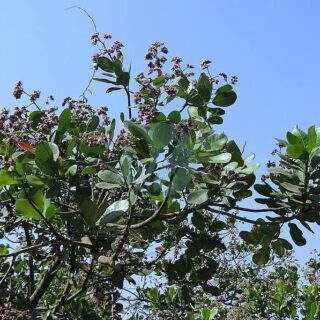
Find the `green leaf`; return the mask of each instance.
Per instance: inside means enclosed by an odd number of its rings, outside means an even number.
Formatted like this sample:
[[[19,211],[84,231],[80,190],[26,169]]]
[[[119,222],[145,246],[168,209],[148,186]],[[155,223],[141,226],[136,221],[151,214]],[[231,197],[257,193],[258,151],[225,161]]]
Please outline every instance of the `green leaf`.
[[[289,231],[293,241],[294,241],[296,245],[301,246],[305,245],[306,244],[306,240],[303,236],[303,233],[298,227],[295,223],[290,223],[288,224],[289,228]]]
[[[214,134],[210,136],[209,136],[207,141],[208,143],[208,147],[205,145],[206,150],[209,151],[216,151],[220,150],[225,146],[227,142],[227,136],[226,138],[225,134]]]
[[[128,179],[130,174],[131,160],[127,155],[122,155],[120,159],[121,169],[122,175],[123,173],[124,178]]]
[[[67,169],[66,174],[67,175],[71,176],[75,176],[77,172],[77,165],[75,164],[73,165],[72,165]]]
[[[18,183],[17,179],[16,178],[14,173],[13,172],[9,172],[5,170],[0,170],[0,189],[7,185],[10,185]]]
[[[53,205],[51,203],[50,199],[46,198],[47,199],[44,199],[43,213],[47,220],[51,220],[54,216],[57,211],[57,208]]]
[[[287,139],[289,143],[289,144],[296,145],[302,145],[303,147],[303,142],[300,137],[297,136],[291,133],[292,132],[287,132]]]
[[[123,64],[122,63],[122,58],[119,58],[115,60],[114,61],[115,74],[118,76],[123,72],[122,69]]]
[[[260,266],[265,264],[269,261],[270,253],[270,249],[268,248],[262,248],[256,252],[253,256],[252,259],[255,264]]]
[[[151,146],[153,146],[153,142],[151,138],[145,129],[143,128],[131,121],[124,121],[124,122],[125,125],[128,129],[136,138],[144,140],[145,142]]]
[[[191,192],[188,198],[188,203],[193,204],[195,205],[200,204],[208,200],[208,190],[201,190],[197,191]]]
[[[62,132],[66,132],[69,128],[71,123],[71,112],[69,108],[65,108],[61,113],[59,117],[58,126],[58,131]]]
[[[130,79],[130,73],[128,72],[121,72],[117,77],[117,81],[116,81],[118,85],[128,86]]]
[[[256,191],[260,194],[267,197],[270,197],[270,195],[273,190],[268,184],[258,184],[254,185],[255,192]]]
[[[44,177],[32,175],[28,175],[27,174],[26,179],[29,185],[36,186],[47,186],[49,182],[49,180]]]
[[[84,168],[81,173],[84,174],[95,174],[97,170],[97,169],[93,167],[88,166]]]
[[[259,239],[257,239],[257,237],[251,232],[245,231],[241,231],[239,234],[240,237],[246,242],[250,244],[257,244],[259,243]]]
[[[106,92],[106,93],[110,93],[114,91],[117,91],[123,89],[120,87],[111,87],[107,89]]]
[[[309,153],[317,146],[317,134],[315,126],[310,126],[308,130],[308,143],[306,148]]]
[[[294,144],[296,145],[288,145],[287,149],[287,153],[290,157],[298,159],[299,158],[300,158],[304,151],[305,150],[303,146],[299,144]]]
[[[87,156],[97,157],[98,156],[104,153],[106,148],[102,145],[98,145],[90,147],[89,146],[87,142],[88,141],[82,140],[81,144],[80,145],[80,151]]]
[[[110,205],[103,214],[97,222],[97,225],[103,225],[112,222],[116,220],[121,216],[126,213],[126,212],[129,208],[129,204],[128,200],[119,200]]]
[[[291,192],[301,194],[301,190],[302,188],[297,185],[295,185],[285,182],[279,184],[285,189]]]
[[[201,312],[201,313],[203,320],[208,320],[210,319],[211,311],[207,308],[203,308]]]
[[[232,155],[232,159],[230,159],[234,162],[236,162],[241,166],[243,165],[244,161],[243,161],[241,152],[239,148],[235,142],[234,140],[229,140],[227,144],[227,152],[231,153]]]
[[[166,81],[166,76],[164,75],[162,75],[156,78],[152,81],[152,84],[158,88],[159,88],[164,85]]]
[[[181,191],[188,185],[191,180],[191,175],[189,171],[187,169],[183,168],[177,168],[173,179],[173,188],[176,190]]]
[[[217,89],[216,94],[220,94],[228,92],[230,92],[234,89],[233,88],[231,85],[227,84],[225,85],[224,85]]]
[[[29,121],[31,121],[31,125],[32,129],[36,130],[38,126],[38,125],[41,121],[42,117],[46,114],[42,111],[40,111],[36,110],[36,111],[31,112],[29,116]]]
[[[89,199],[87,198],[85,199],[81,199],[80,202],[79,209],[80,207],[80,212],[87,225],[90,227],[93,227],[99,217],[98,214],[98,208],[97,204],[96,204]]]
[[[275,241],[280,241],[283,247],[287,250],[292,250],[293,248],[292,244],[285,239],[281,238],[279,238]]]
[[[232,105],[236,101],[237,97],[236,93],[233,91],[226,91],[228,92],[217,93],[217,94],[213,100],[212,103],[218,106],[225,107]]]
[[[160,112],[155,112],[153,115],[151,123],[163,122],[167,120],[167,119],[164,113]],[[143,108],[142,106],[141,109]]]
[[[100,121],[99,117],[95,115],[94,114],[90,120],[89,120],[86,131],[88,132],[92,132],[92,131],[96,130],[99,125],[99,121]]]
[[[113,81],[103,78],[93,78],[93,80],[105,83],[116,85],[118,84],[117,82]]]
[[[49,142],[40,142],[37,146],[35,152],[36,158],[40,160],[45,162],[52,161],[56,161],[59,156],[59,149],[57,145],[53,143]]]
[[[57,159],[59,155],[59,150],[57,145],[53,143],[47,142],[40,142],[37,146],[35,152],[36,159],[36,163],[40,169],[42,171],[46,174],[50,175],[54,175],[58,172],[58,168],[56,162]]]
[[[212,84],[209,78],[205,73],[201,73],[201,74],[198,80],[196,87],[200,95],[203,99],[205,102],[209,102],[212,92]]]
[[[153,182],[155,183],[153,183],[147,188],[149,193],[154,196],[157,196],[161,194],[162,190],[161,186],[157,183]]]
[[[220,154],[215,156],[209,157],[209,158],[208,162],[211,163],[218,163],[216,164],[222,163],[226,163],[231,162],[229,161],[233,158],[232,157],[231,153],[222,153]]]
[[[176,124],[180,122],[181,120],[181,115],[179,111],[172,111],[172,113],[171,111],[167,117],[167,119],[171,122]]]
[[[113,184],[122,184],[122,180],[120,176],[117,174],[111,171],[108,170],[98,171],[98,176],[102,181],[107,182]]]
[[[189,104],[199,107],[200,106],[204,106],[206,103],[200,94],[196,90],[192,89],[188,95],[188,97],[187,99]]]
[[[26,218],[30,218],[36,220],[40,220],[41,218],[41,217],[38,212],[27,199],[25,199],[21,198],[23,199],[18,199],[15,204],[15,210],[21,215]]]
[[[98,182],[97,184],[96,182],[96,187],[102,189],[107,189],[105,190],[111,189],[118,188],[122,186],[118,184],[109,183],[105,182]]]
[[[206,283],[202,283],[201,285],[204,291],[214,296],[219,296],[221,294],[221,290],[217,287],[212,285],[210,285]]]
[[[156,147],[160,150],[161,150],[166,146],[168,145],[172,138],[173,129],[171,123],[161,122],[157,123],[155,127],[151,130],[150,134],[153,142]]]
[[[203,231],[205,229],[206,225],[206,220],[203,216],[203,215],[197,212],[195,212],[192,217],[191,221],[194,226],[199,230]]]
[[[115,66],[113,61],[106,57],[99,57],[98,60],[98,67],[102,69],[104,71],[114,73],[115,69]]]
[[[7,247],[3,244],[0,244],[0,255],[4,255],[9,253],[9,251]]]
[[[278,240],[276,240],[271,243],[272,247],[272,248],[276,254],[280,257],[282,257],[285,253],[286,252],[284,247],[283,246],[282,242]]]
[[[192,118],[193,120],[202,121],[203,121],[202,117],[199,115],[199,111],[198,108],[193,106],[189,106],[188,109],[188,113],[191,119]]]

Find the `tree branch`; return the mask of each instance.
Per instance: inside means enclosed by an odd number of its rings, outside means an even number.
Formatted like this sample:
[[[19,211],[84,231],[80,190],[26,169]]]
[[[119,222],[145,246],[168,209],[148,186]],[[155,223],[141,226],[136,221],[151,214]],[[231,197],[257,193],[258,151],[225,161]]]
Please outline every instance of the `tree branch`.
[[[4,283],[6,279],[9,275],[14,265],[14,264],[16,257],[17,256],[13,256],[9,266],[6,272],[2,278],[0,282],[0,289]]]
[[[38,286],[29,299],[31,308],[35,308],[36,307],[40,300],[47,290],[55,276],[59,269],[63,256],[60,252],[55,256],[55,260],[52,266],[48,269],[40,282]]]
[[[13,257],[17,256],[23,253],[30,252],[38,249],[42,247],[44,247],[56,242],[55,240],[50,240],[39,244],[28,247],[23,248],[17,251],[11,253],[0,255],[0,258]]]
[[[29,253],[28,261],[29,271],[29,295],[31,295],[33,291],[34,293],[35,288],[34,271],[34,263],[33,258],[30,252]],[[27,222],[23,224],[23,228],[25,233],[26,242],[28,247],[31,247],[32,245],[31,237],[29,231],[29,225]]]

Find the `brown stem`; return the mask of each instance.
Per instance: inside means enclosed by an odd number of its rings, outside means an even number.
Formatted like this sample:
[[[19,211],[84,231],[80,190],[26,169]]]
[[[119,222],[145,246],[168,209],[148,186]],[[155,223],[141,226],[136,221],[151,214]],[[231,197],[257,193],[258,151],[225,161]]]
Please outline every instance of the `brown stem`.
[[[44,294],[45,294],[47,290],[54,278],[59,269],[63,256],[63,255],[59,253],[55,256],[55,260],[53,264],[46,272],[41,281],[40,281],[38,286],[30,297],[29,299],[31,308],[35,308]]]
[[[160,207],[155,211],[155,213],[144,221],[140,223],[135,224],[130,227],[133,229],[138,229],[158,219],[159,215],[160,216],[163,209],[166,205],[169,198],[172,185],[173,177],[172,177],[169,184],[166,196]]]
[[[133,119],[132,118],[131,102],[130,93],[129,88],[126,86],[124,86],[124,89],[126,93],[127,97],[128,110],[129,120]]]
[[[31,295],[33,291],[34,293],[35,288],[34,269],[34,263],[33,258],[31,253],[29,252],[28,262],[29,270],[29,295]],[[29,231],[29,225],[27,222],[23,224],[23,229],[24,229],[27,246],[30,247],[32,246],[32,242],[31,237]]]

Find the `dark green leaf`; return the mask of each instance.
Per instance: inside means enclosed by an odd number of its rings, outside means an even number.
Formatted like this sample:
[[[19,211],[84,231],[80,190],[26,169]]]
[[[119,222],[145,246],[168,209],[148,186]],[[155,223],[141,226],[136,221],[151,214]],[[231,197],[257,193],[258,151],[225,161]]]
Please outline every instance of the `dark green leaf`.
[[[303,234],[302,232],[295,223],[290,223],[288,224],[289,228],[290,234],[292,238],[296,245],[301,246],[305,245],[306,244],[306,240],[303,236]]]
[[[114,62],[108,58],[106,57],[99,57],[98,60],[98,67],[102,69],[104,71],[114,73],[115,67]]]
[[[230,92],[234,89],[233,88],[231,85],[227,84],[225,85],[224,85],[217,89],[216,94],[221,94],[225,93]]]
[[[152,146],[153,146],[153,142],[151,138],[145,129],[141,127],[133,122],[129,121],[124,121],[125,126],[128,128],[128,129],[135,137],[143,140],[148,144]]]
[[[41,121],[42,117],[46,114],[42,111],[38,111],[38,110],[30,113],[29,117],[29,121],[31,121],[31,125],[32,129],[36,130],[38,126],[38,125]]]
[[[128,72],[121,72],[117,77],[117,81],[116,81],[118,85],[128,86],[130,79],[130,73]]]
[[[268,248],[262,248],[256,252],[253,256],[252,258],[253,262],[257,265],[262,265],[266,264],[269,260],[270,254],[270,249]]]
[[[67,131],[69,129],[71,122],[71,112],[69,108],[65,108],[61,113],[59,117],[58,126],[58,131],[63,132]]]
[[[99,121],[100,121],[99,117],[95,115],[93,115],[91,119],[89,121],[87,126],[87,130],[85,131],[90,132],[91,132],[95,130],[96,130],[99,125]]]
[[[237,97],[236,93],[233,91],[227,91],[229,92],[225,92],[217,94],[213,100],[212,103],[218,106],[225,107],[232,105],[236,101]]]
[[[172,111],[167,117],[169,121],[176,124],[180,122],[181,120],[181,115],[179,111]]]
[[[260,194],[264,196],[269,197],[272,191],[273,191],[271,187],[267,184],[256,184],[255,186],[254,184],[254,189]]]
[[[205,102],[209,102],[212,92],[212,84],[209,78],[205,73],[201,73],[201,74],[198,80],[196,87],[200,95],[203,99]]]
[[[123,89],[120,87],[111,87],[107,89],[106,92],[106,93],[110,93],[114,91],[117,91]]]

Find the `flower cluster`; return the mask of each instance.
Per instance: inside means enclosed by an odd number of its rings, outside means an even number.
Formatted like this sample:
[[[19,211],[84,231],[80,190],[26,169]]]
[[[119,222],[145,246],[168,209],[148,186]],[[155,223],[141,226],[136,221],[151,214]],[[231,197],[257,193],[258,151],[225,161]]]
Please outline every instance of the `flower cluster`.
[[[107,126],[109,125],[111,121],[110,122],[110,117],[108,115],[108,107],[104,106],[102,106],[97,110],[97,114],[102,117],[103,121],[103,124]]]
[[[24,91],[23,88],[23,83],[20,81],[18,81],[15,86],[14,88],[13,95],[16,99],[20,99]]]
[[[198,127],[197,123],[193,120],[189,118],[190,119],[184,120],[183,120],[177,124],[176,128],[177,130],[177,136],[179,137],[184,134],[195,131]]]
[[[168,54],[168,50],[167,47],[165,47],[164,43],[158,42],[153,42],[149,47],[146,53],[145,58],[146,60],[150,60],[148,64],[148,74],[150,74],[154,71],[156,70],[160,70],[164,66],[163,65],[167,60],[166,56],[164,55]]]
[[[157,107],[153,106],[148,106],[144,107],[140,107],[138,110],[138,117],[137,119],[138,123],[143,124],[147,124],[151,122],[156,112],[158,112],[158,111]]]
[[[72,112],[75,119],[79,122],[87,121],[95,114],[95,110],[93,109],[91,105],[82,100],[75,100],[70,97],[67,97],[63,99],[62,106],[67,106]]]

